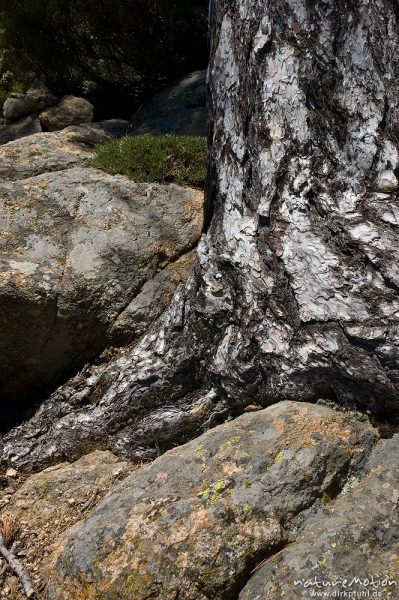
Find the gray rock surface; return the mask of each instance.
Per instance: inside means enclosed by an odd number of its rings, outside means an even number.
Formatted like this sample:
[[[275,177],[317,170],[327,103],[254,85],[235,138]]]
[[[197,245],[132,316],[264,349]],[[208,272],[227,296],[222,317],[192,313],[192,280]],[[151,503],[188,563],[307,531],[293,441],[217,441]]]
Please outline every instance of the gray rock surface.
[[[68,95],[63,97],[58,104],[42,112],[39,117],[43,128],[48,131],[54,131],[64,129],[65,127],[87,123],[91,123],[93,120],[94,107],[89,101],[83,98]]]
[[[331,593],[334,588],[338,597],[361,598],[366,597],[399,598],[399,513],[398,509],[399,495],[399,437],[397,433],[392,439],[381,441],[373,453],[367,466],[366,475],[361,478],[351,477],[336,501],[327,504],[308,520],[307,525],[296,538],[295,542],[276,556],[267,561],[250,580],[240,595],[239,600],[276,600],[283,597],[289,600],[312,597],[311,592]]]
[[[126,132],[127,122],[122,120],[110,120],[87,125],[73,126],[58,132],[44,132],[27,138],[16,140],[0,148],[0,180],[15,180],[22,179],[45,173],[67,169],[76,166],[89,166],[95,155],[94,148],[95,144],[104,142],[114,137],[120,137]]]
[[[22,117],[28,115],[31,111],[27,101],[26,95],[22,93],[11,93],[7,98],[4,103],[3,108],[3,115],[6,120],[11,122],[16,121]]]
[[[146,282],[139,293],[129,304],[113,323],[110,329],[109,334],[115,344],[122,345],[128,340],[131,341],[138,338],[147,331],[149,326],[160,313],[161,309],[169,304],[177,287],[185,282],[188,278],[195,260],[196,253],[194,249],[193,251],[184,254],[161,271],[152,279]]]
[[[74,528],[58,546],[54,559],[48,563],[49,597],[55,600],[114,598],[120,600],[143,600],[152,597],[162,600],[225,600],[236,597],[255,566],[264,559],[278,552],[290,540],[292,528],[311,507],[320,505],[325,498],[333,499],[351,477],[357,474],[375,441],[375,433],[370,426],[342,413],[320,406],[290,402],[283,402],[263,411],[248,415],[214,429],[186,445],[175,449],[129,476],[112,490],[85,521]]]
[[[175,86],[164,91],[155,96],[150,104],[141,109],[135,116],[131,124],[131,134],[151,134],[155,135],[166,134],[171,134],[201,136],[206,136],[207,132],[206,120],[206,71],[197,71],[186,77]]]
[[[124,335],[119,320],[117,340],[126,343],[135,337],[135,311],[130,320],[126,309],[149,281],[194,247],[199,237],[202,221],[202,193],[172,185],[135,184],[123,177],[111,176],[90,168],[75,167],[16,181],[0,181],[0,307],[0,385],[3,410],[7,411],[20,399],[38,397],[44,390],[52,387],[69,373],[81,367],[114,341],[112,327],[122,313],[129,324]],[[77,160],[89,161],[91,153],[69,142],[64,131],[62,135],[41,134],[4,146],[0,152],[8,155],[14,176],[18,169],[47,170],[51,160],[53,168],[61,169]],[[163,308],[162,304],[148,309],[143,319],[149,324]],[[21,163],[9,156],[10,151],[18,153],[22,147]],[[30,146],[39,162],[32,161],[27,150]],[[161,296],[162,280],[157,289]],[[170,281],[163,285],[166,293]],[[142,332],[142,321],[137,333]],[[61,153],[53,151],[56,145]]]
[[[65,531],[90,513],[96,505],[115,484],[137,468],[127,461],[120,460],[110,452],[94,452],[85,455],[72,464],[63,463],[29,477],[26,481],[15,471],[12,478],[0,477],[1,482],[8,478],[8,485],[4,487],[0,484],[0,519],[10,517],[18,523],[17,550],[31,576],[36,591],[45,588],[46,580],[43,576],[44,567],[48,562],[49,556],[57,547]],[[7,580],[7,585],[12,589],[8,597],[12,600],[25,600],[26,596],[22,592],[18,578],[10,575]],[[38,593],[34,600],[44,600],[43,596]],[[4,589],[4,580],[0,579],[0,590]]]

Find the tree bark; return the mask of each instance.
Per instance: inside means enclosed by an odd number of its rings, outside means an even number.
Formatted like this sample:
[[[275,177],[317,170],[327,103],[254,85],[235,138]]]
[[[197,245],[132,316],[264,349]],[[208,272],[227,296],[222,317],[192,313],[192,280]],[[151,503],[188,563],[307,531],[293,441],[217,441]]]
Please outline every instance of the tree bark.
[[[217,0],[211,7],[211,59],[209,73],[209,134],[210,152],[205,211],[205,230],[198,249],[198,262],[187,284],[179,290],[162,318],[140,343],[107,364],[90,368],[55,393],[29,422],[6,436],[3,459],[27,470],[81,454],[93,447],[109,448],[121,455],[142,459],[198,433],[203,428],[242,411],[250,404],[268,405],[286,399],[309,401],[328,400],[376,414],[381,419],[399,406],[399,290],[398,245],[399,205],[398,195],[399,85],[399,8],[395,0]]]

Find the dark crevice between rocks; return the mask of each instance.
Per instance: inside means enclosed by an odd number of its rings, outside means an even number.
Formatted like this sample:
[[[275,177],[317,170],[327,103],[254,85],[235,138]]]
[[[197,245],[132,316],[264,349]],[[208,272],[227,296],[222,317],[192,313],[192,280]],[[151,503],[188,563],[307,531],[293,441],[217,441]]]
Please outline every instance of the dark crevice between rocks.
[[[238,600],[241,593],[256,571],[266,562],[272,559],[285,549],[289,545],[287,540],[270,548],[258,553],[249,560],[244,570],[236,579],[234,583],[226,593],[221,596],[221,600]]]
[[[86,348],[72,358],[67,367],[48,384],[32,389],[28,399],[20,398],[11,402],[8,397],[0,398],[1,405],[0,410],[0,434],[5,434],[13,428],[30,419],[45,401],[61,387],[68,384],[68,381],[87,368],[89,364],[98,365],[106,363],[116,355],[121,348],[126,347],[133,343],[138,343],[162,313],[162,308],[154,320],[149,323],[144,334],[136,339],[133,334],[130,338],[115,335],[110,337],[109,332],[119,317],[141,292],[146,284],[181,258],[196,249],[197,244],[192,244],[174,255],[170,259],[163,267],[156,270],[151,279],[145,281],[142,286],[133,291],[127,302],[122,306],[113,322],[108,326],[107,330],[100,331],[96,339],[92,344],[92,351]],[[54,326],[58,318],[58,294],[54,301],[53,315],[51,316]],[[41,353],[44,353],[45,346],[51,338],[50,329],[48,336],[41,348]]]
[[[394,415],[386,414],[384,419],[381,415],[375,416],[370,414],[370,424],[377,429],[381,439],[391,439],[395,434],[399,433],[399,414]]]
[[[154,272],[151,278],[143,282],[143,284],[133,291],[130,297],[118,311],[118,313],[112,322],[108,327],[108,334],[107,332],[108,342],[107,346],[114,346],[120,348],[130,346],[133,342],[138,343],[143,336],[144,336],[159,317],[163,310],[161,309],[155,318],[148,325],[144,334],[136,338],[133,333],[128,339],[126,336],[118,336],[115,334],[110,334],[110,332],[123,313],[129,306],[142,292],[146,284],[153,280],[158,275],[166,270],[185,256],[197,248],[197,243],[194,243],[174,254]]]

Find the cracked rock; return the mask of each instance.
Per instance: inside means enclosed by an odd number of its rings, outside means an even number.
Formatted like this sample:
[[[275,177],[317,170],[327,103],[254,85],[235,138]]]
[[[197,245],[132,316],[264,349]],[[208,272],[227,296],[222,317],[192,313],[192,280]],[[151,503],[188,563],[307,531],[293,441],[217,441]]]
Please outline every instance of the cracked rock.
[[[397,461],[399,449],[399,436],[395,435],[392,439],[381,441],[372,454],[363,477],[350,479],[336,500],[325,504],[309,521],[294,543],[277,556],[270,558],[250,580],[240,595],[238,600],[276,600],[282,598],[312,597],[312,592],[316,594],[331,590],[332,583],[337,597],[366,597],[397,598],[399,583],[398,574],[399,530],[398,508],[399,492],[399,471]],[[348,596],[349,592],[356,595]]]
[[[15,181],[0,181],[0,301],[2,308],[0,316],[0,363],[1,415],[5,420],[11,410],[18,410],[18,403],[30,404],[45,391],[92,359],[108,345],[130,342],[146,328],[162,310],[179,281],[178,275],[173,276],[173,263],[192,250],[199,237],[202,221],[202,193],[173,185],[136,184],[123,177],[111,176],[90,168],[75,167]],[[87,152],[69,141],[42,134],[32,147],[33,136],[27,140],[27,147],[36,148],[36,160],[31,165],[32,171],[58,159],[53,145],[60,147],[60,164],[67,164]],[[139,306],[131,307],[134,300],[153,279],[158,299],[141,311]],[[4,155],[24,147],[23,140],[3,147]],[[52,146],[51,156],[39,151],[41,143]],[[14,172],[18,172],[23,158],[14,160]],[[170,276],[159,276],[166,269],[172,269]]]
[[[49,564],[49,598],[54,600],[116,598],[120,600],[142,600],[152,597],[164,600],[178,597],[182,600],[222,600],[235,597],[256,565],[266,557],[275,554],[287,543],[293,519],[325,498],[333,498],[349,478],[354,476],[373,446],[376,435],[370,426],[327,408],[303,403],[283,402],[260,412],[246,415],[212,430],[193,441],[167,453],[149,465],[139,469],[115,487],[96,508],[89,517],[66,535]]]

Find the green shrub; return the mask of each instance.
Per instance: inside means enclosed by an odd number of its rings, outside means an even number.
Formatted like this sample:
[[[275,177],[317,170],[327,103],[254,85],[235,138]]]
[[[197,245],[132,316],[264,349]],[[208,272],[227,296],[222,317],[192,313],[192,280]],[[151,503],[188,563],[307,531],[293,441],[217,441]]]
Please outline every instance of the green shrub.
[[[93,163],[94,166],[111,174],[122,174],[138,182],[174,183],[200,188],[204,187],[206,171],[206,139],[199,137],[167,135],[161,136],[141,135],[112,141],[96,146],[97,155]]]

